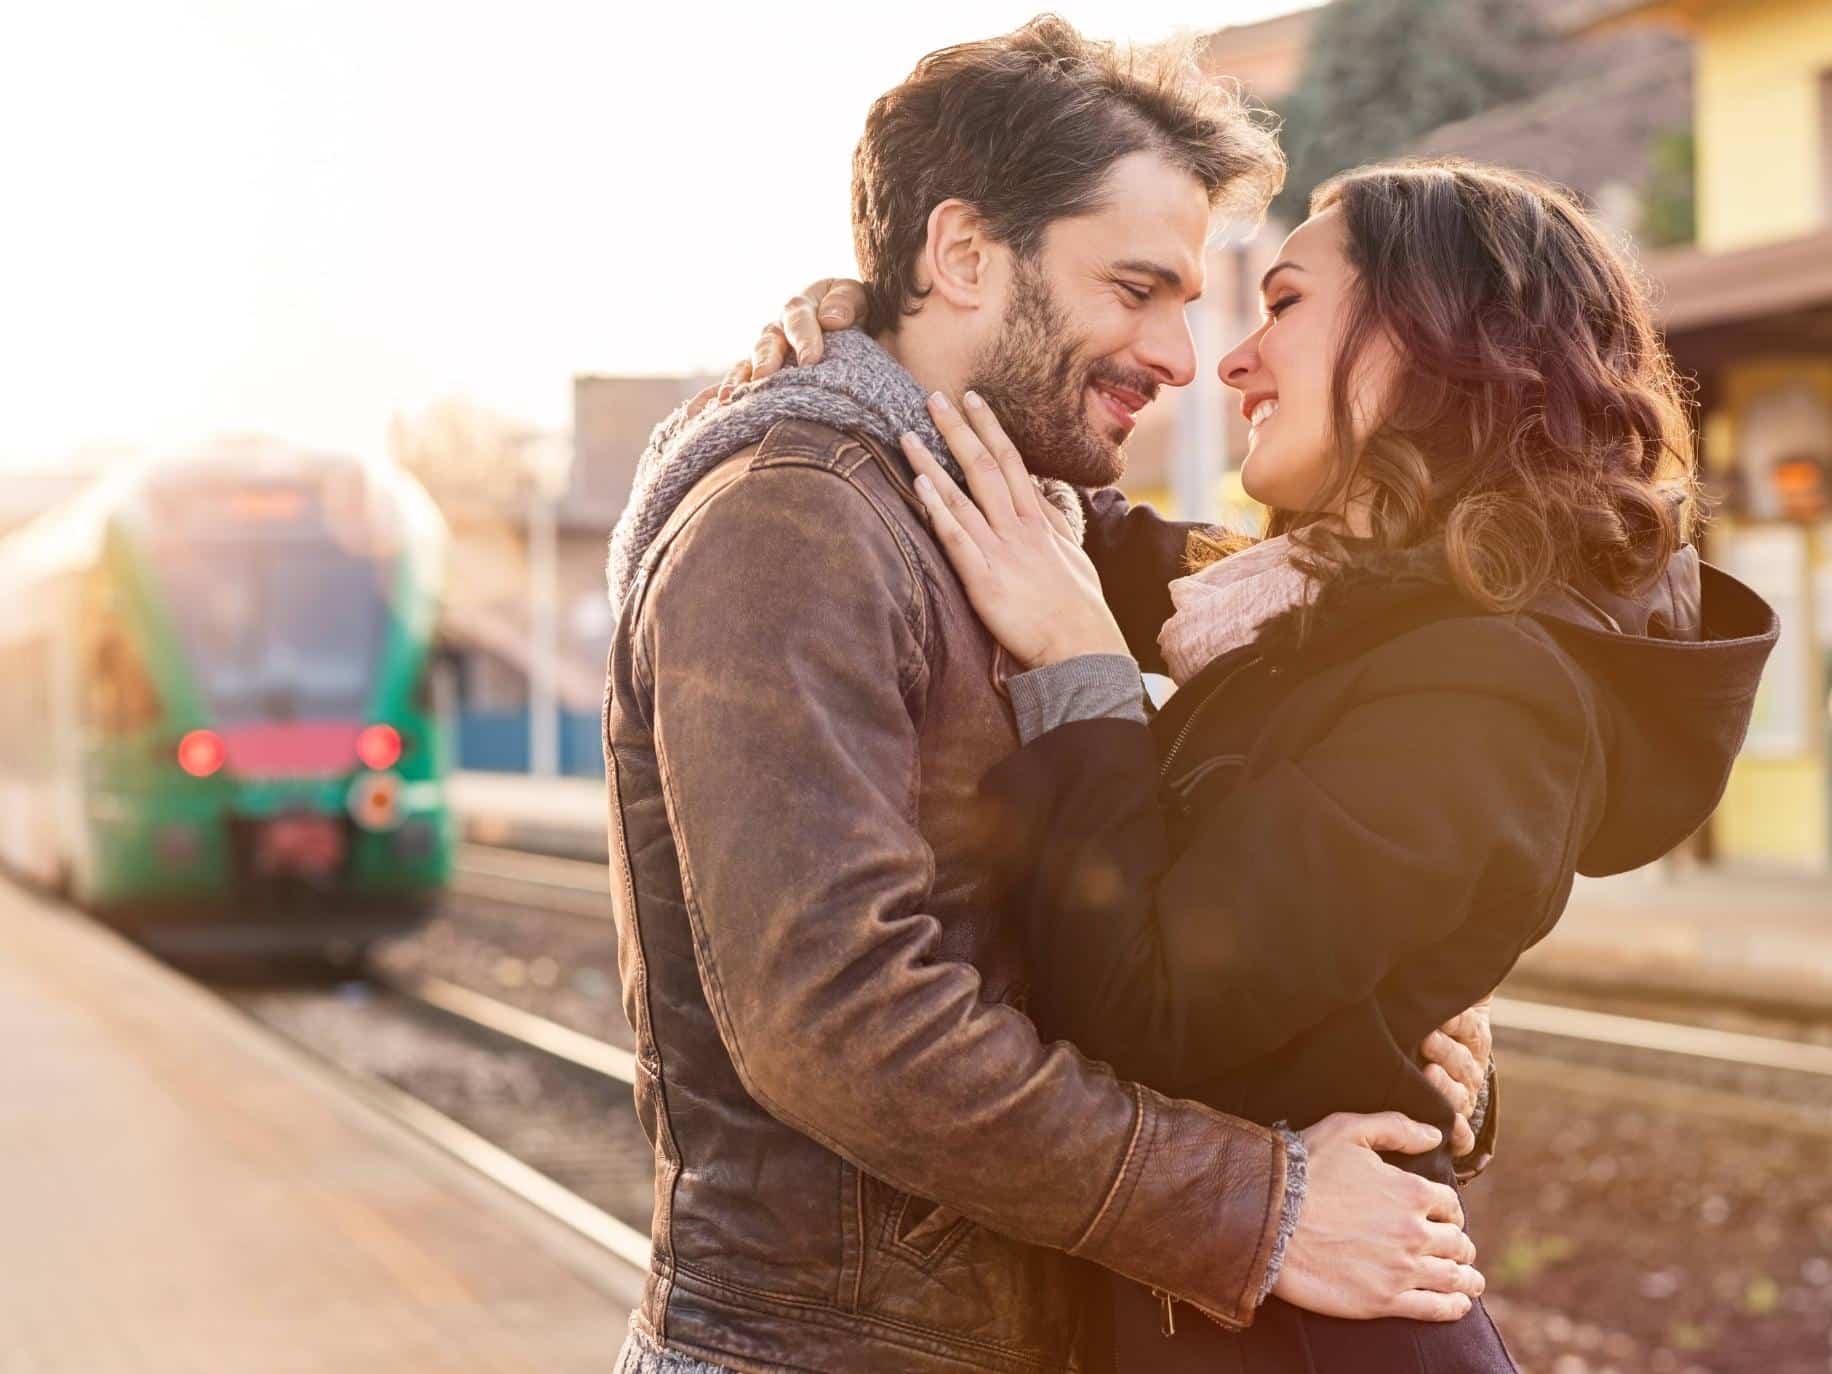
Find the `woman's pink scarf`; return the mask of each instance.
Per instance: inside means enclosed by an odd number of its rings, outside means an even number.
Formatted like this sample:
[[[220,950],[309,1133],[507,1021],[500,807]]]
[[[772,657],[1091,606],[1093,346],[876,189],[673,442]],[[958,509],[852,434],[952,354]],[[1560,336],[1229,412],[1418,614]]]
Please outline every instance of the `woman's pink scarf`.
[[[1269,620],[1305,602],[1309,594],[1310,579],[1292,563],[1293,548],[1288,535],[1265,540],[1223,558],[1196,573],[1172,582],[1169,587],[1175,612],[1162,629],[1158,643],[1173,678],[1180,686],[1220,655],[1251,642],[1260,627]]]

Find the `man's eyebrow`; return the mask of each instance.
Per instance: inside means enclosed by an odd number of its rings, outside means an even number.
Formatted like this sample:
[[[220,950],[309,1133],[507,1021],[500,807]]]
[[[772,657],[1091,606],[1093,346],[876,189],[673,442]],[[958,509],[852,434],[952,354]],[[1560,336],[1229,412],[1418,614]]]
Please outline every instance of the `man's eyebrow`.
[[[1130,271],[1151,277],[1174,292],[1187,294],[1187,299],[1194,300],[1199,293],[1189,294],[1180,273],[1168,266],[1147,260],[1135,259],[1117,262],[1112,265],[1113,271]]]
[[[1282,260],[1269,267],[1260,280],[1259,291],[1263,294],[1275,275],[1284,270],[1306,271],[1301,265],[1292,260]]]

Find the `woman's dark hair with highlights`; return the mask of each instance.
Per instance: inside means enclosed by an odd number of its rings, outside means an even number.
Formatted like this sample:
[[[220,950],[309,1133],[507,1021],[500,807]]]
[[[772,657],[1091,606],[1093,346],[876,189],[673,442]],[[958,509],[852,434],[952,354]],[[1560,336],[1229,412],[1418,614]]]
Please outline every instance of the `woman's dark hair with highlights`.
[[[1348,538],[1312,512],[1274,512],[1270,530],[1298,533],[1301,565],[1323,579],[1371,551],[1396,550],[1441,540],[1450,575],[1463,594],[1494,611],[1518,610],[1553,583],[1590,582],[1629,595],[1651,583],[1693,531],[1697,484],[1685,398],[1653,324],[1644,285],[1567,191],[1525,174],[1453,159],[1378,164],[1335,177],[1313,193],[1311,212],[1340,209],[1356,283],[1338,347],[1330,398],[1338,483],[1325,509],[1347,492],[1369,500],[1373,526],[1367,539]],[[1357,443],[1349,410],[1353,378],[1370,342],[1383,333],[1397,353],[1396,377],[1377,428]]]

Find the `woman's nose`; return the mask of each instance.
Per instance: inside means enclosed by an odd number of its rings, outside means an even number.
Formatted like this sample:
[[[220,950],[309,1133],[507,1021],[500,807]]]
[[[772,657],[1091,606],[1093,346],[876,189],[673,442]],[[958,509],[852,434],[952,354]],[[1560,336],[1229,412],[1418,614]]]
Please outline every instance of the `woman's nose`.
[[[1218,377],[1224,384],[1236,389],[1242,389],[1242,383],[1258,368],[1257,339],[1257,330],[1222,358],[1218,366]]]

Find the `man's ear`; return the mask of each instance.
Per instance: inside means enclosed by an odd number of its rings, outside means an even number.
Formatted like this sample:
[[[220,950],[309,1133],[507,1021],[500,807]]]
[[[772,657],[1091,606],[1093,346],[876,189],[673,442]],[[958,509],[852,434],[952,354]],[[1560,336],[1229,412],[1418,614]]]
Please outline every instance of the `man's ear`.
[[[919,282],[956,309],[971,310],[985,307],[994,296],[1000,249],[987,232],[978,212],[965,201],[955,198],[938,203],[930,213],[919,271]]]

